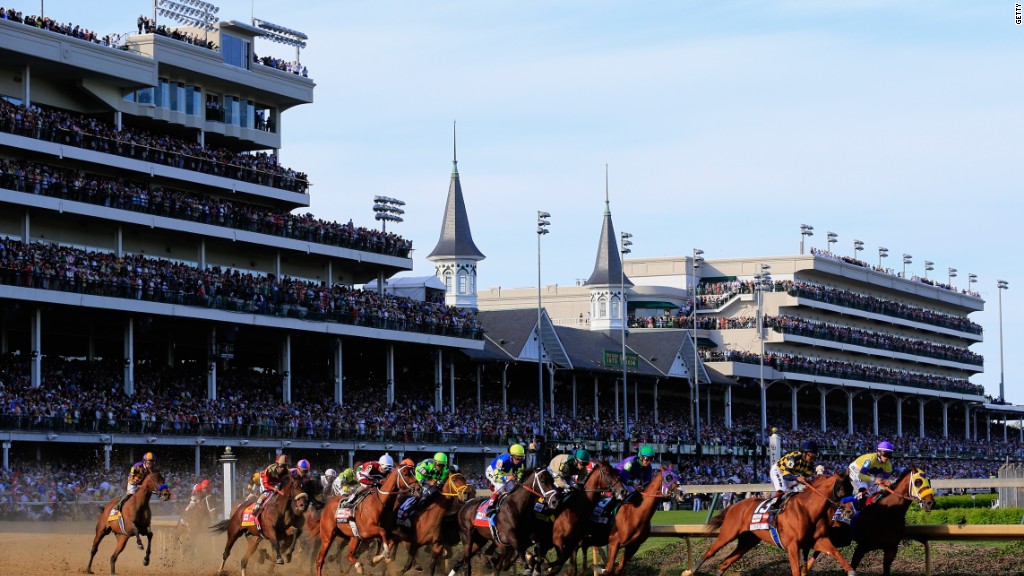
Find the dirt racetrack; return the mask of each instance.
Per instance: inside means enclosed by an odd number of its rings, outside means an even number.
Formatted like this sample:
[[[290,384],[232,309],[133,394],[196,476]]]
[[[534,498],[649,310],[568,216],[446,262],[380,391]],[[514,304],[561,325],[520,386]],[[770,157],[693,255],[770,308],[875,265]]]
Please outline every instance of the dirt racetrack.
[[[94,523],[80,522],[0,522],[0,574],[15,576],[48,576],[84,573],[88,561]],[[143,553],[130,542],[119,558],[116,573],[127,576],[216,576],[225,539],[222,534],[200,534],[195,552],[182,553],[173,529],[159,528],[154,530],[153,548],[150,567],[142,566]],[[932,546],[933,576],[976,576],[999,575],[1024,576],[1024,543],[1002,545],[937,543]],[[638,576],[678,576],[685,563],[685,544],[675,542],[633,560],[627,568],[627,574]],[[761,545],[741,562],[742,576],[774,576],[788,573],[788,565],[781,553]],[[311,575],[308,553],[296,554],[291,564],[279,566],[269,561],[261,563],[251,560],[246,575]],[[923,548],[919,543],[903,545],[894,565],[894,574],[905,576],[924,576]],[[109,558],[115,546],[115,539],[109,534],[101,543],[93,565],[94,573],[101,575],[109,574]],[[226,575],[240,576],[239,564],[245,542],[238,542],[226,564]],[[858,574],[881,574],[880,554],[874,552],[867,557]],[[835,576],[843,574],[834,561],[826,560],[815,567],[811,574],[817,576]],[[342,573],[337,559],[325,565],[325,575],[336,576]],[[366,568],[367,576],[382,575],[384,565]],[[491,574],[490,570],[474,565],[475,574]],[[701,574],[713,574],[716,563],[706,567]],[[702,551],[705,545],[694,541],[694,552]],[[397,562],[388,566],[388,573],[394,575]],[[447,576],[439,567],[438,576]],[[852,549],[844,551],[848,559]],[[265,542],[260,548],[270,550]]]

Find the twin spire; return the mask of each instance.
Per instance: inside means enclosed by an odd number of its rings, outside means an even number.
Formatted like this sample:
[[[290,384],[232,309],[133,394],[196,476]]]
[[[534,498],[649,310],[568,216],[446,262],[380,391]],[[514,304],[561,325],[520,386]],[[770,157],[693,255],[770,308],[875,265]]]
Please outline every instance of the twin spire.
[[[486,258],[475,244],[472,237],[468,215],[466,209],[460,180],[457,168],[457,150],[455,134],[455,125],[453,122],[453,165],[449,189],[440,236],[437,244],[426,259],[436,262],[442,259],[461,259],[477,261]]]

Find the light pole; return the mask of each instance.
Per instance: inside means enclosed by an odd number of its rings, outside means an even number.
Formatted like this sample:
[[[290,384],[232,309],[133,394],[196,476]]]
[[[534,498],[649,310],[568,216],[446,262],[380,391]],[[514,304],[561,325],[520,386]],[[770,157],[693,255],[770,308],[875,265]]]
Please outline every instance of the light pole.
[[[809,236],[813,236],[813,226],[801,224],[801,233],[800,254],[803,255],[804,253],[804,242],[805,238]]]
[[[879,262],[878,266],[881,271],[882,268],[882,259],[888,257],[889,249],[884,247],[879,247],[878,251],[879,255]]]
[[[953,290],[952,279],[957,277],[957,269],[950,267],[948,269],[947,285],[950,290]]]
[[[854,239],[854,248],[855,252],[854,257],[859,260],[859,252],[864,250],[864,242],[860,240]]]
[[[831,246],[837,242],[838,242],[838,234],[830,231],[827,234],[827,242],[829,247],[828,249],[830,254],[833,254]]]
[[[378,195],[374,197],[373,210],[375,214],[374,219],[381,221],[382,227],[382,232],[386,232],[386,222],[391,221],[396,223],[400,223],[404,221],[402,217],[404,210],[400,207],[405,205],[405,202],[397,199]]]
[[[628,452],[629,446],[628,401],[626,349],[626,325],[627,317],[626,312],[627,308],[626,295],[624,285],[624,261],[625,255],[632,252],[629,248],[632,244],[630,239],[632,235],[626,232],[620,232],[620,250],[621,254],[620,263],[620,280],[621,302],[620,310],[621,324],[621,344],[622,348],[621,352],[623,395],[623,426],[625,447],[623,452]]]
[[[538,266],[537,273],[538,277],[537,300],[538,307],[537,312],[538,326],[537,324],[538,368],[539,431],[542,436],[544,433],[544,393],[543,370],[543,357],[542,352],[543,348],[542,335],[541,264],[541,237],[549,233],[547,228],[550,224],[550,214],[543,211],[537,211],[537,260]]]
[[[692,267],[693,269],[693,282],[692,286],[693,304],[692,312],[693,318],[693,336],[694,356],[693,373],[694,401],[696,405],[695,430],[696,443],[700,445],[701,439],[701,431],[699,411],[700,403],[698,365],[697,330],[697,304],[696,297],[697,275],[705,259],[703,258],[704,250],[694,248],[693,253]],[[694,410],[691,410],[691,414],[694,414]]]
[[[766,406],[766,390],[764,382],[764,332],[763,309],[763,293],[766,288],[772,287],[772,281],[770,273],[771,266],[768,264],[760,264],[761,272],[755,275],[755,288],[758,294],[757,330],[760,347],[759,368],[761,411],[761,429],[762,435],[766,430],[767,425]]]
[[[972,293],[973,295],[973,287],[972,289],[973,283],[977,283],[977,275],[973,273],[969,273],[968,276],[968,293]]]
[[[999,329],[1000,351],[1000,370],[999,401],[1003,402],[1005,397],[1004,394],[1004,375],[1003,352],[1003,334],[1002,311],[1002,291],[1007,290],[1008,288],[1008,282],[1004,280],[997,280],[997,286],[999,293]]]
[[[925,279],[928,279],[928,272],[934,270],[934,262],[926,260],[925,259],[924,265],[925,263],[925,276],[924,274]]]
[[[913,256],[905,253],[903,255],[903,267],[901,277],[906,279],[906,268],[907,264],[911,264]]]

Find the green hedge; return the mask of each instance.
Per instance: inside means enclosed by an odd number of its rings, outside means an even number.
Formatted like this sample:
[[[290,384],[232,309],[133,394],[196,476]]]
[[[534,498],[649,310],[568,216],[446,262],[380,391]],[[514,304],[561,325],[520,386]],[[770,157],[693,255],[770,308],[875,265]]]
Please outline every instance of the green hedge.
[[[974,525],[995,524],[1020,524],[1024,515],[1024,508],[993,509],[989,508],[957,508],[937,510],[927,513],[916,507],[909,510],[907,514],[907,524],[970,524]]]
[[[993,502],[997,499],[998,495],[990,493],[985,494],[969,495],[957,495],[941,496],[936,498],[935,510],[958,508],[991,508]]]

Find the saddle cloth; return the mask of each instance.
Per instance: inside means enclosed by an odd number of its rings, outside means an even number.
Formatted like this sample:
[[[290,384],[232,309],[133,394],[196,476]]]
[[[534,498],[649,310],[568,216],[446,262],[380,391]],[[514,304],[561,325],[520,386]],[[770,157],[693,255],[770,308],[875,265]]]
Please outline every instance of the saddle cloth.
[[[489,527],[489,520],[488,509],[490,505],[490,500],[484,500],[477,508],[474,515],[473,524],[478,527]]]
[[[749,530],[768,530],[771,524],[772,516],[769,511],[778,498],[771,498],[762,502],[756,506],[752,514]]]
[[[353,515],[353,509],[351,508],[339,506],[336,513],[336,521],[340,523],[350,521]]]
[[[122,516],[121,512],[113,508],[111,508],[107,521],[110,522],[117,521]]]
[[[417,500],[415,497],[410,497],[403,502],[396,512],[396,522],[400,525],[408,527],[411,527],[412,518],[416,512],[415,507]]]
[[[611,523],[618,508],[622,504],[616,502],[610,495],[599,501],[591,513],[591,522],[596,524],[607,525]]]
[[[253,502],[246,505],[242,513],[241,527],[246,527],[255,526],[256,517],[251,513],[255,505],[255,502]]]

